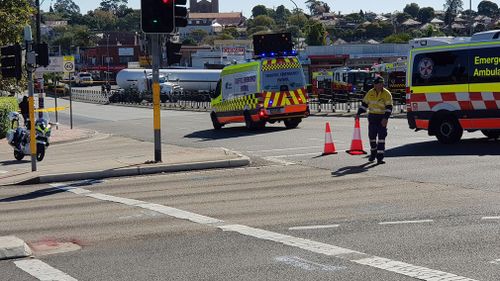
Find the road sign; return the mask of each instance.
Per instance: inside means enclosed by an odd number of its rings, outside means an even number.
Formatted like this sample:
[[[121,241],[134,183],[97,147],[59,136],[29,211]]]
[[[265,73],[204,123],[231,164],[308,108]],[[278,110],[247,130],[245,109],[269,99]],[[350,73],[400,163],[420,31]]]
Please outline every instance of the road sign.
[[[63,66],[64,62],[64,58],[62,56],[60,57],[50,57],[49,60],[49,65],[46,67],[38,67],[35,72],[37,73],[41,73],[60,72],[64,72]]]
[[[63,59],[64,60],[63,65],[64,72],[68,73],[75,72],[75,67],[74,56],[64,56]]]

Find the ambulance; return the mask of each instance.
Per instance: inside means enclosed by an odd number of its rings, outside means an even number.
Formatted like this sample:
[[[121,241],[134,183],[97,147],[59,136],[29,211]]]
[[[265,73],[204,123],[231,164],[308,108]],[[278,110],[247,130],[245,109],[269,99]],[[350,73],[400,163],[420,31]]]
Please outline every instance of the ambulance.
[[[293,48],[290,33],[282,33],[278,34],[254,35],[254,45],[255,59],[244,63],[236,64],[225,67],[221,73],[221,78],[218,82],[215,93],[211,97],[211,119],[215,130],[220,130],[225,124],[241,122],[245,124],[246,128],[252,130],[264,128],[267,123],[283,122],[286,127],[290,129],[298,127],[303,118],[309,117],[308,97],[304,72]]]
[[[407,116],[410,129],[427,130],[429,135],[436,136],[441,143],[449,144],[458,142],[465,131],[471,132],[480,130],[488,138],[500,138],[500,30],[495,30],[474,34],[471,38],[456,40],[449,38],[430,38],[418,40],[419,45],[410,51],[406,82]]]

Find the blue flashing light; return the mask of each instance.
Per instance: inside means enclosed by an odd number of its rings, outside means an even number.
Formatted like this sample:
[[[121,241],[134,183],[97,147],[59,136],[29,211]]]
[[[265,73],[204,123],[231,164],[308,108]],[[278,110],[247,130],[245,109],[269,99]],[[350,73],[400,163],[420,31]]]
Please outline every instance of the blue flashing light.
[[[285,56],[288,54],[285,50],[283,53],[284,57]]]
[[[262,52],[261,57],[266,57],[266,55],[267,54],[263,53]]]
[[[292,55],[296,55],[297,53],[297,51],[296,50],[292,50],[291,54],[292,52]]]
[[[273,53],[270,53],[271,58],[272,57],[276,56],[276,53],[272,52]]]

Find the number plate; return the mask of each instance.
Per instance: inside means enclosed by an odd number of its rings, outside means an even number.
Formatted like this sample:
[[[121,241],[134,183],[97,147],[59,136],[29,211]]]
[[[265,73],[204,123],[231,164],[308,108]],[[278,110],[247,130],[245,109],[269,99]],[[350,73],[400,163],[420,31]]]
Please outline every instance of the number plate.
[[[282,107],[278,107],[276,108],[270,108],[269,111],[270,114],[277,114],[282,113],[284,112],[284,108]]]

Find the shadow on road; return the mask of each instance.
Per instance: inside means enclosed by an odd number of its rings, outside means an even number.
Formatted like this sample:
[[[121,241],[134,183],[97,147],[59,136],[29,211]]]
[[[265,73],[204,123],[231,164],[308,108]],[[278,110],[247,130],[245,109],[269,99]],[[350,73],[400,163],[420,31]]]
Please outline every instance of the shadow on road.
[[[0,203],[9,202],[25,201],[39,198],[49,196],[60,193],[65,192],[65,191],[58,188],[46,188],[48,189],[39,190],[25,194],[11,197],[3,199],[0,200]]]
[[[228,139],[256,135],[260,135],[269,133],[278,132],[284,131],[289,129],[278,127],[267,127],[263,129],[252,131],[244,127],[233,127],[229,128],[223,128],[217,131],[212,129],[194,132],[184,136],[186,138],[193,138],[202,139],[202,141],[216,140],[223,139]]]
[[[0,199],[0,203],[11,202],[25,201],[53,195],[60,193],[67,192],[63,189],[58,187],[53,187],[44,189],[31,192],[26,194],[20,195],[15,196],[3,199]],[[74,188],[86,186],[90,186],[95,184],[102,183],[102,180],[86,180],[77,182],[64,186],[70,188]]]
[[[22,161],[16,160],[6,160],[4,161],[0,161],[0,166],[5,166],[21,164],[29,163],[32,161],[28,160],[20,160]]]
[[[350,166],[341,168],[336,171],[332,172],[331,175],[335,177],[339,177],[353,174],[357,174],[366,172],[371,168],[372,168],[378,165],[377,164],[372,162],[368,162],[366,163],[361,165],[355,166]]]
[[[423,156],[473,156],[500,155],[500,141],[490,140],[486,138],[477,138],[475,139],[465,139],[456,144],[448,145],[442,144],[437,141],[433,141],[409,144],[386,150],[386,157],[400,157]]]

